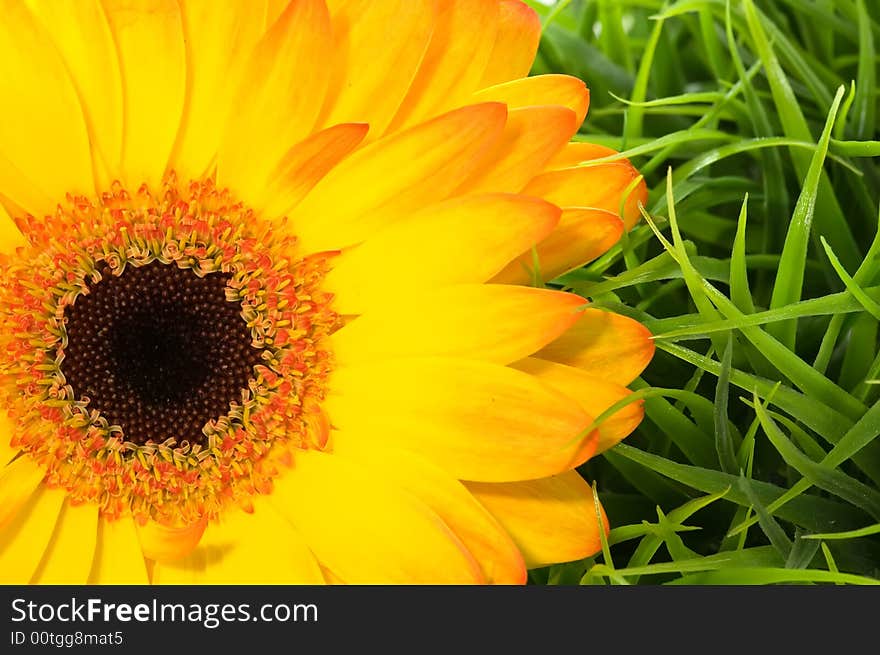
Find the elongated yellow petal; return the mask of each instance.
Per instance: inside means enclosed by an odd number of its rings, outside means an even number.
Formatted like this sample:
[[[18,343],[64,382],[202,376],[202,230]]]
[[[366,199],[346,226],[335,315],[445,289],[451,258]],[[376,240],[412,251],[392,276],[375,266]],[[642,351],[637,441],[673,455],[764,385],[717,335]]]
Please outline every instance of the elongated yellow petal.
[[[322,565],[321,568],[323,574],[326,582],[329,585],[343,585],[348,583],[345,581],[335,573],[328,568]]]
[[[330,18],[323,0],[297,0],[289,5],[257,45],[245,68],[241,83],[233,98],[234,111],[227,122],[219,153],[218,178],[222,186],[227,186],[239,197],[253,204],[261,204],[268,176],[288,149],[310,134],[323,104],[328,78],[324,66],[332,50]]]
[[[623,385],[629,384],[642,372],[652,358],[655,347],[649,331],[641,324],[630,318],[597,309],[584,310],[576,324],[559,338],[537,353],[536,357],[584,369],[592,375]]]
[[[600,522],[597,516],[591,488],[575,470],[555,476],[536,480],[498,484],[466,483],[468,488],[508,531],[523,553],[528,567],[533,568],[554,563],[576,560],[593,555],[601,549]],[[602,528],[607,531],[607,520],[602,512]]]
[[[537,277],[541,280],[548,281],[603,254],[619,240],[625,226],[617,214],[601,209],[579,208],[565,208],[556,229],[535,247],[539,269],[535,271],[535,255],[530,251],[511,263],[491,281],[498,283],[513,284],[530,284]]]
[[[498,34],[487,65],[482,77],[481,86],[486,87],[525,77],[528,74],[537,51],[541,34],[541,22],[535,11],[519,0],[501,0],[499,7],[499,19]]]
[[[223,129],[232,107],[232,96],[241,77],[242,70],[265,27],[265,0],[224,0],[221,7],[215,0],[187,0],[181,4],[183,22],[187,36],[187,100],[170,165],[184,179],[199,177],[205,173],[216,158]]]
[[[145,557],[158,561],[172,561],[183,557],[195,549],[202,537],[207,525],[207,520],[202,520],[186,526],[176,527],[169,527],[149,520],[145,525],[137,525],[137,531],[140,544]]]
[[[560,106],[551,105],[521,108],[510,111],[503,135],[499,144],[478,169],[458,190],[459,194],[481,192],[518,192],[539,172],[550,159],[571,137],[576,131],[575,115],[570,109]]]
[[[87,125],[96,171],[102,171],[101,187],[105,188],[121,174],[123,127],[123,91],[121,73],[113,36],[100,0],[78,0],[74,2],[45,2],[38,0],[29,0],[28,4],[51,33],[69,71],[78,94]]]
[[[270,501],[302,534],[320,562],[350,584],[421,583],[449,584],[478,583],[484,581],[478,564],[459,539],[433,510],[404,490],[395,488],[377,474],[342,456],[310,451],[296,452],[294,467],[278,476]]]
[[[567,107],[575,112],[577,126],[583,122],[589,106],[589,92],[582,80],[566,75],[550,74],[523,78],[485,88],[474,94],[471,101],[478,102],[494,101],[505,103],[512,110],[517,108],[540,105],[559,105]]]
[[[46,548],[41,562],[30,581],[34,584],[85,584],[88,580],[95,555],[98,519],[98,506],[93,504],[73,505],[69,499],[64,504],[59,515],[53,534]]]
[[[210,563],[216,560],[216,558],[208,559],[208,552],[205,548],[196,550],[181,559],[162,563],[158,562],[152,563],[152,570],[150,578],[150,582],[155,585],[199,585],[203,584],[204,575]]]
[[[78,97],[65,65],[46,30],[21,2],[14,0],[1,0],[0,6],[0,95],[4,100],[0,105],[0,152],[6,162],[0,164],[0,194],[36,216],[51,213],[67,192],[94,194],[94,184],[87,129]],[[27,188],[32,186],[37,192],[29,193]]]
[[[407,93],[428,47],[434,27],[436,4],[433,0],[391,0],[384,2],[369,0],[329,0],[328,5],[332,18],[335,44],[332,76],[327,101],[321,122],[324,126],[348,122],[365,122],[370,124],[370,138],[377,138],[383,134]]]
[[[341,454],[361,462],[376,477],[394,484],[411,493],[434,510],[464,544],[479,563],[487,582],[499,584],[521,584],[525,582],[526,572],[522,556],[510,538],[494,519],[473,497],[460,482],[426,460],[410,453],[390,448],[376,448],[371,444],[360,444],[348,442]]]
[[[587,371],[535,358],[528,358],[514,364],[514,368],[526,372],[578,402],[585,412],[594,417],[598,417],[613,405],[633,393],[625,387],[592,375]],[[644,415],[643,401],[637,401],[625,406],[603,421],[598,428],[599,436],[596,455],[614,446],[631,433],[640,423]]]
[[[269,29],[279,18],[292,0],[267,0],[266,5],[265,19],[264,24],[266,29]]]
[[[183,27],[178,3],[173,0],[103,0],[119,54],[124,93],[123,178],[134,189],[144,181],[156,191],[167,167],[180,123],[185,99],[186,62]]]
[[[501,285],[456,285],[432,290],[407,299],[376,307],[345,326],[331,337],[331,349],[339,365],[355,364],[401,356],[451,356],[506,364],[532,353],[556,338],[577,321],[579,308],[587,302],[577,295],[542,289]]]
[[[460,283],[480,283],[492,278],[512,260],[545,238],[558,223],[560,209],[539,199],[503,194],[488,194],[454,199],[428,208],[379,232],[362,244],[345,252],[334,260],[332,269],[325,278],[324,287],[335,294],[334,309],[343,314],[360,313],[375,305],[387,305],[389,301],[413,296],[428,288]],[[394,279],[394,285],[388,285],[388,279]]]
[[[98,522],[95,555],[88,582],[92,584],[106,585],[111,584],[140,585],[149,583],[147,570],[133,518],[128,515],[112,520],[100,516]]]
[[[498,0],[445,0],[437,4],[438,9],[430,43],[408,93],[390,126],[392,131],[416,124],[451,108],[463,104],[478,86],[490,57],[497,32],[499,11]]]
[[[0,584],[27,584],[31,579],[39,564],[52,535],[65,498],[65,493],[60,490],[41,486],[18,511],[12,521],[0,527]]]
[[[523,189],[523,193],[541,197],[561,207],[587,207],[603,209],[619,214],[625,191],[640,174],[627,162],[614,162],[550,171],[537,176]],[[638,202],[644,204],[647,199],[647,190],[643,182],[634,188],[627,197],[622,216],[626,229],[630,229],[639,219]]]
[[[307,253],[338,249],[361,242],[382,228],[426,206],[446,199],[471,173],[500,136],[506,117],[506,108],[496,102],[462,108],[406,131],[370,144],[344,161],[326,176],[291,214],[303,251]]]
[[[554,170],[571,168],[601,158],[617,155],[618,151],[602,146],[585,142],[568,144],[555,155],[547,165],[547,170]],[[622,216],[626,229],[630,229],[641,219],[641,212],[638,204],[644,205],[647,203],[648,191],[643,179],[629,194],[625,202],[624,209]],[[630,165],[629,160],[623,159],[621,163]],[[618,208],[612,211],[618,212]]]
[[[58,205],[57,199],[50,198],[40,185],[25,177],[21,170],[0,151],[0,204],[10,216],[22,217],[27,214],[44,215],[56,209]]]
[[[324,405],[332,424],[339,430],[331,435],[332,442],[342,444],[346,439],[374,443],[376,447],[391,446],[422,455],[459,479],[498,481],[530,479],[557,473],[585,461],[595,450],[597,434],[583,434],[592,420],[576,403],[520,371],[490,363],[468,360],[426,357],[372,362],[361,366],[339,367],[330,378],[330,391]]]
[[[269,178],[265,212],[271,216],[284,216],[305,197],[323,177],[355,149],[367,134],[369,126],[362,123],[337,125],[315,133],[296,145],[287,152]]]
[[[236,509],[225,512],[220,521],[210,524],[197,548],[185,557],[171,562],[157,562],[153,572],[153,583],[161,584],[324,584],[324,578],[315,558],[297,531],[263,498],[256,498],[252,515]]]
[[[613,156],[620,153],[613,149],[602,145],[586,142],[572,142],[567,144],[561,149],[556,154],[547,165],[547,170],[553,170],[571,168],[587,162],[602,158]]]
[[[15,518],[20,509],[36,491],[45,474],[44,469],[38,465],[29,457],[24,456],[16,459],[0,470],[0,530],[5,529]]]

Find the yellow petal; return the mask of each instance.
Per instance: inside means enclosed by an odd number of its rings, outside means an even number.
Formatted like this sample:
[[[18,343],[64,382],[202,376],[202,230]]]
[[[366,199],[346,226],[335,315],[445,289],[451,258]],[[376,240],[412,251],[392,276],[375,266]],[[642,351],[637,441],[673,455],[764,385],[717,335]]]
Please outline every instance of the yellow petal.
[[[576,133],[575,115],[570,109],[560,106],[549,105],[520,108],[510,112],[500,143],[482,164],[457,192],[461,194],[485,191],[518,192],[539,172],[550,159]]]
[[[202,176],[214,161],[218,151],[223,128],[232,106],[232,96],[241,77],[243,67],[264,30],[264,0],[225,0],[220,7],[215,0],[188,0],[181,4],[183,20],[187,36],[187,100],[170,165],[184,180]]]
[[[548,170],[571,168],[593,160],[613,156],[620,153],[613,149],[602,145],[586,142],[573,142],[565,145],[550,161],[547,166]]]
[[[584,121],[589,105],[589,92],[582,80],[566,75],[550,74],[530,77],[515,80],[483,89],[474,94],[471,101],[476,102],[496,101],[507,104],[510,109],[539,105],[559,105],[567,107],[575,112],[578,126]]]
[[[551,170],[571,168],[596,159],[617,155],[618,151],[602,146],[585,142],[569,143],[556,154],[547,165],[547,169]],[[631,191],[625,202],[624,210],[622,215],[626,229],[630,229],[641,219],[641,213],[639,209],[639,204],[646,205],[648,196],[647,187],[642,179],[635,189]],[[619,160],[626,165],[630,165],[629,159]],[[616,207],[613,211],[618,212]]]
[[[529,568],[585,558],[601,550],[600,524],[596,511],[591,488],[574,470],[555,476],[531,481],[496,484],[466,483],[468,488],[510,534],[521,550]],[[602,511],[603,528],[607,531],[607,519]]]
[[[348,583],[328,568],[324,566],[320,566],[325,579],[327,585],[344,585]]]
[[[19,510],[32,496],[45,475],[45,471],[28,456],[23,456],[16,459],[0,470],[0,530],[5,529],[15,518]]]
[[[165,526],[151,520],[142,525],[137,525],[138,538],[145,557],[158,561],[171,561],[183,557],[195,549],[204,534],[207,524],[207,520],[202,520],[185,526],[175,527]]]
[[[428,208],[394,224],[336,258],[323,286],[335,294],[334,309],[345,314],[360,313],[373,306],[422,293],[424,289],[459,283],[480,283],[492,278],[512,260],[546,237],[558,222],[560,211],[557,207],[538,199],[504,194],[489,194],[454,199]]]
[[[383,134],[409,89],[431,39],[437,4],[430,0],[391,0],[380,2],[373,0],[330,0],[328,4],[332,18],[335,45],[332,79],[321,124],[326,125],[349,122],[369,122],[371,138],[377,138]]]
[[[379,448],[391,446],[422,455],[460,480],[505,481],[536,478],[554,474],[585,461],[595,449],[597,434],[582,434],[592,420],[574,401],[545,386],[525,373],[491,363],[468,360],[424,357],[374,362],[360,366],[338,367],[329,380],[330,390],[324,404],[332,425],[339,430],[331,435],[333,443],[343,444],[343,440],[359,440]]]
[[[119,54],[123,82],[125,110],[123,149],[123,175],[131,189],[145,182],[153,189],[157,190],[167,167],[179,127],[185,99],[186,63],[183,27],[178,3],[173,0],[103,0]]]
[[[97,170],[106,172],[106,177],[98,182],[104,188],[121,174],[123,126],[123,90],[121,74],[116,48],[107,18],[99,0],[78,0],[74,2],[46,2],[39,0],[29,0],[27,4],[49,30],[63,58],[78,93],[87,126]]]
[[[603,209],[619,214],[625,191],[639,175],[638,171],[627,162],[615,162],[550,171],[537,176],[523,189],[523,193],[540,197],[561,207],[587,207]],[[625,208],[622,216],[626,229],[630,229],[639,219],[638,202],[644,204],[647,199],[647,189],[642,181],[626,198]]]
[[[34,584],[85,584],[88,580],[95,555],[98,519],[98,506],[93,504],[74,505],[67,498],[58,517],[54,532],[44,552],[42,561],[30,581]]]
[[[92,569],[88,580],[89,584],[109,585],[108,584],[140,585],[149,583],[147,570],[134,521],[131,516],[124,516],[111,520],[101,515],[98,521],[96,548]]]
[[[211,523],[197,548],[185,557],[171,562],[157,562],[153,572],[153,583],[161,584],[324,584],[324,578],[315,557],[296,530],[264,498],[254,498],[254,513],[246,513],[234,507],[225,512],[220,521]]]
[[[589,371],[591,375],[624,385],[629,384],[642,372],[652,358],[655,347],[649,331],[634,319],[597,309],[586,309],[572,328],[536,354],[539,358],[553,361]]]
[[[481,86],[486,87],[525,77],[528,74],[537,51],[541,34],[541,22],[535,11],[520,0],[501,0],[499,8],[499,24],[497,37],[481,81]]]
[[[394,131],[416,124],[451,108],[463,104],[478,86],[491,54],[498,28],[499,9],[497,0],[445,0],[439,3],[432,38],[419,69],[399,110],[389,128]]]
[[[584,299],[576,295],[543,289],[502,285],[456,285],[427,291],[398,302],[377,306],[348,324],[331,337],[331,349],[338,365],[356,364],[398,356],[451,356],[506,364],[533,353],[560,335],[577,321],[579,308],[587,304]]]
[[[526,372],[578,402],[585,412],[594,417],[598,417],[613,405],[633,393],[625,387],[592,375],[587,371],[535,358],[527,358],[513,365],[517,369]],[[631,433],[640,423],[644,415],[643,401],[635,401],[617,411],[601,423],[598,429],[599,437],[596,455],[614,446]]]
[[[79,100],[66,68],[47,31],[18,0],[0,0],[0,95],[4,100],[0,105],[0,152],[6,162],[0,165],[0,193],[35,215],[51,213],[68,192],[93,195],[94,187],[88,135]],[[26,187],[33,187],[39,193],[26,193]]]
[[[16,455],[19,451],[18,447],[13,447],[11,443],[14,429],[14,424],[9,417],[6,412],[0,409],[0,473],[4,468]],[[0,210],[1,215],[3,210]],[[3,520],[0,520],[1,525]]]
[[[311,451],[298,451],[296,455],[294,468],[285,471],[275,479],[275,489],[268,499],[302,534],[320,562],[350,584],[426,583],[443,584],[479,583],[483,581],[479,565],[441,518],[425,504],[403,490],[392,487],[382,477],[341,456]]]
[[[58,205],[58,197],[52,198],[36,183],[26,177],[19,168],[0,151],[0,204],[10,216],[23,217],[27,214],[44,215],[54,212]]]
[[[624,230],[623,223],[617,214],[601,209],[579,208],[566,208],[562,213],[559,223],[554,231],[536,246],[539,279],[549,281],[570,270],[586,263],[603,254],[618,241]],[[535,278],[534,254],[530,251],[511,263],[491,281],[498,283],[513,284],[530,284]]]
[[[54,529],[66,495],[63,491],[41,486],[21,508],[12,521],[0,528],[0,584],[27,584],[31,579],[39,564]]]
[[[363,241],[383,227],[423,207],[445,199],[464,181],[499,138],[506,118],[506,109],[497,102],[463,107],[411,129],[370,144],[357,152],[331,171],[297,207],[291,215],[303,251],[307,253],[339,249]]]
[[[270,28],[278,19],[289,4],[291,0],[268,0],[266,4],[265,20],[264,23],[266,29]]]
[[[219,153],[218,166],[218,181],[247,202],[260,205],[264,195],[267,178],[287,150],[311,133],[324,100],[328,78],[324,66],[332,50],[330,18],[323,0],[297,0],[289,5],[257,45],[245,68],[241,83],[233,98],[234,111],[227,122]]]
[[[265,211],[269,216],[284,216],[303,199],[322,178],[357,147],[367,134],[369,126],[363,123],[336,125],[316,133],[291,148],[279,163],[269,179]]]
[[[410,453],[388,448],[376,448],[369,444],[350,444],[341,454],[359,461],[378,478],[396,485],[412,494],[431,508],[459,538],[479,563],[487,582],[498,584],[521,584],[525,582],[526,572],[522,556],[507,534],[494,519],[473,497],[460,482],[426,460]]]

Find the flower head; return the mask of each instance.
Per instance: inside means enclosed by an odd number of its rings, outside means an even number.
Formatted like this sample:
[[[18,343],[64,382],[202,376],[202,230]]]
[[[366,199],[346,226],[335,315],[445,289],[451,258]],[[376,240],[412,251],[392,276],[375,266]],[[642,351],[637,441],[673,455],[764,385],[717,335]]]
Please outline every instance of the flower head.
[[[526,77],[540,36],[536,16],[519,0],[293,0],[288,3],[127,0],[40,3],[0,0],[0,91],[11,101],[0,113],[0,582],[57,582],[523,582],[527,568],[595,553],[605,522],[576,466],[625,437],[641,421],[641,406],[633,402],[593,429],[593,419],[621,399],[653,354],[647,331],[632,320],[587,306],[579,296],[526,285],[537,276],[548,280],[605,252],[635,220],[646,190],[627,161],[582,165],[609,153],[593,145],[568,143],[587,114],[588,94],[582,82],[565,76]]]

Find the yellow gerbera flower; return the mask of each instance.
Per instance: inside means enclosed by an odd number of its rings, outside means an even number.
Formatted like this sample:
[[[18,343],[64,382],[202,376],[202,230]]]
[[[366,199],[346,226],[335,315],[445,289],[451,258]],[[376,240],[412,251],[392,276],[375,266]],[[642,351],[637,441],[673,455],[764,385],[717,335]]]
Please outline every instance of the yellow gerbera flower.
[[[608,152],[592,145],[568,143],[587,113],[588,93],[580,80],[556,75],[526,78],[541,31],[535,14],[518,0],[318,0],[269,1],[81,0],[66,2],[0,1],[0,356],[0,583],[229,583],[524,582],[526,567],[584,557],[599,549],[600,528],[589,487],[572,469],[629,434],[643,417],[636,402],[587,435],[592,419],[619,400],[653,354],[648,333],[634,321],[593,308],[572,294],[524,286],[536,256],[546,280],[605,252],[635,220],[646,190],[628,162],[578,166]]]

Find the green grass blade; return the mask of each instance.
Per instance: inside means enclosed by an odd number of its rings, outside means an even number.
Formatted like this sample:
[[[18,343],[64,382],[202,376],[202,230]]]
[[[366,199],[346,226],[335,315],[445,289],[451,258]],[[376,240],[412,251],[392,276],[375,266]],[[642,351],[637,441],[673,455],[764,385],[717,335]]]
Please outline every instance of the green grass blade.
[[[729,569],[720,569],[703,573],[684,576],[668,583],[672,585],[682,584],[687,585],[760,585],[802,583],[806,582],[819,583],[840,583],[858,585],[880,585],[880,580],[851,574],[810,569],[811,570],[760,568],[751,569],[739,568]]]
[[[870,16],[867,11],[864,0],[857,0],[858,16],[858,34],[859,58],[855,98],[854,103],[854,137],[861,140],[870,138],[876,133],[876,81],[877,67],[875,61],[875,48]]]
[[[812,141],[810,130],[799,103],[772,49],[763,26],[764,19],[755,7],[753,0],[743,0],[747,24],[758,54],[764,65],[770,87],[783,129],[787,136],[802,141]],[[828,177],[822,173],[819,180],[816,201],[817,228],[820,233],[829,237],[846,266],[855,268],[861,260],[858,246],[835,195]],[[791,150],[792,161],[800,176],[806,177],[810,167],[810,162],[801,151]]]
[[[743,312],[750,314],[755,312],[755,306],[749,286],[748,275],[748,262],[746,252],[746,231],[748,207],[748,194],[745,194],[737,223],[737,229],[730,261],[730,277],[729,281],[731,301]]]
[[[785,461],[813,484],[863,509],[876,519],[880,519],[880,492],[875,491],[866,485],[834,469],[815,462],[798,450],[782,432],[760,403],[755,397],[755,408],[765,433]]]
[[[808,171],[789,226],[771,299],[770,308],[775,309],[788,304],[799,301],[801,297],[807,252],[817,200],[819,183],[835,118],[844,93],[842,85],[837,91],[816,151],[811,160]],[[789,321],[771,325],[768,331],[782,343],[790,348],[794,346],[797,328],[796,323]]]
[[[842,540],[846,540],[880,534],[880,524],[877,524],[854,530],[841,532],[804,535],[803,539]]]
[[[716,387],[714,420],[715,428],[715,445],[722,471],[726,473],[734,474],[738,472],[738,467],[731,433],[728,420],[728,405],[730,385],[730,373],[732,365],[732,359],[734,340],[729,335],[721,363],[721,368]]]
[[[704,493],[719,493],[729,487],[730,491],[723,496],[725,500],[747,507],[752,505],[750,499],[738,486],[739,477],[713,470],[686,465],[619,443],[614,452],[681,483]],[[813,496],[799,496],[776,510],[773,514],[811,531],[829,531],[824,527],[855,526],[864,522],[864,514],[844,504]],[[765,482],[751,480],[751,488],[760,503],[769,509],[772,503],[784,494],[786,490]]]

